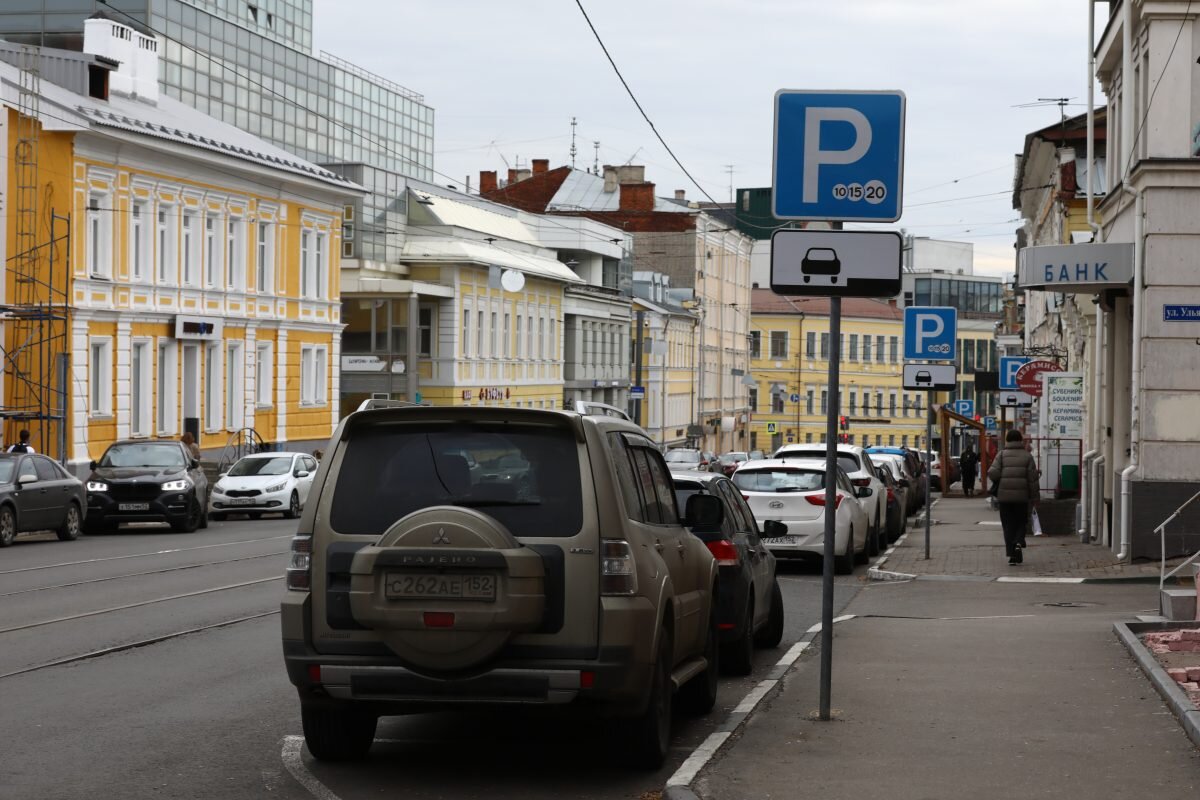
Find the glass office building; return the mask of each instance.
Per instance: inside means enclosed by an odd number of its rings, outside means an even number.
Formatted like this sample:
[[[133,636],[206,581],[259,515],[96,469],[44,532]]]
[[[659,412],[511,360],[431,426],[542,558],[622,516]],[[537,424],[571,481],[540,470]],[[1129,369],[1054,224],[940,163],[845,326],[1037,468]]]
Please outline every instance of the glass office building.
[[[326,53],[312,53],[312,0],[108,0],[108,15],[133,26],[139,23],[166,40],[160,51],[160,84],[166,94],[313,162],[325,165],[363,183],[374,194],[347,212],[352,221],[343,242],[344,256],[394,262],[396,254],[387,247],[387,231],[397,229],[395,188],[407,177],[432,181],[434,109],[425,104],[423,96]],[[0,4],[0,39],[81,50],[84,20],[100,8],[93,0],[3,0]]]

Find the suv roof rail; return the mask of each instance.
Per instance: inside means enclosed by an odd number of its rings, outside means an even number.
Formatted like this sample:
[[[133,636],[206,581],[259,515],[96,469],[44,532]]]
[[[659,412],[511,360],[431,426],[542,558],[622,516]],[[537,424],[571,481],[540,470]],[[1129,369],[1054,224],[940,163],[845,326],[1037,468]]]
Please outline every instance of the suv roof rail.
[[[576,400],[573,404],[573,410],[584,415],[617,417],[631,422],[630,416],[624,411],[614,406],[598,402],[590,401]]]
[[[388,408],[417,407],[419,404],[408,401],[395,400],[378,398],[370,398],[362,402],[357,409],[357,411],[362,411]]]

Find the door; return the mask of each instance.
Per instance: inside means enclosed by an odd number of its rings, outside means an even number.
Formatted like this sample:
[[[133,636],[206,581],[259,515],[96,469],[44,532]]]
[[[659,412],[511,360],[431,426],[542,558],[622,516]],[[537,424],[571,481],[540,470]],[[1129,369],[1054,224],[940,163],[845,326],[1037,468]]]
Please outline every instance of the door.
[[[18,531],[42,530],[46,527],[45,522],[49,500],[46,496],[48,487],[38,477],[36,467],[32,455],[20,458],[15,475],[21,487],[14,492],[18,515]]]
[[[42,526],[56,530],[63,524],[68,506],[71,501],[71,483],[63,476],[54,463],[44,456],[32,456],[38,479],[39,490],[38,495],[44,502]]]
[[[718,487],[732,512],[737,547],[745,554],[749,564],[753,582],[755,617],[754,624],[756,628],[765,623],[770,607],[774,571],[774,557],[763,544],[757,530],[756,522],[746,502],[730,482],[718,481]]]
[[[303,456],[296,459],[297,468],[308,473],[307,476],[298,480],[298,492],[301,505],[305,505],[312,487],[317,469],[317,462],[312,458],[307,456]]]
[[[185,344],[183,348],[183,368],[182,397],[183,415],[185,420],[184,429],[187,430],[187,419],[197,419],[197,431],[199,427],[198,422],[200,418],[200,346],[195,344]]]

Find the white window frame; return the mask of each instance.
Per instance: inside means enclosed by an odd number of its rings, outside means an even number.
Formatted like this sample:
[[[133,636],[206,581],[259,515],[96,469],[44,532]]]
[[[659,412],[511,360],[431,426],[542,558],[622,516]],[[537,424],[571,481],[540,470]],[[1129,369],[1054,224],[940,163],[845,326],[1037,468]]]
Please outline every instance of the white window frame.
[[[327,404],[327,367],[328,351],[325,346],[305,345],[301,349],[301,405],[310,407],[317,406],[323,406]]]
[[[207,288],[215,289],[221,286],[219,278],[223,273],[221,258],[222,249],[220,239],[220,215],[209,210],[204,217],[205,222],[204,241],[204,283]]]
[[[153,430],[153,383],[151,339],[136,339],[131,341],[130,362],[130,437],[149,437]]]
[[[546,352],[545,327],[545,317],[540,315],[538,316],[538,360],[544,360]]]
[[[273,343],[268,341],[261,341],[256,343],[255,350],[255,403],[257,409],[270,409],[273,405]]]
[[[516,327],[515,331],[516,347],[516,357],[519,359],[524,357],[523,326],[521,313],[517,313],[516,318]]]
[[[511,358],[511,313],[505,310],[504,315],[503,342],[503,357],[507,359]]]
[[[92,190],[88,195],[86,214],[86,251],[88,277],[111,281],[112,275],[112,212],[106,204],[111,200],[110,195]]]
[[[222,381],[223,377],[222,362],[223,350],[221,342],[210,342],[205,346],[204,353],[203,378],[204,406],[204,421],[206,432],[216,432],[223,429],[223,402]]]
[[[476,318],[477,324],[475,346],[475,358],[482,358],[484,354],[484,331],[485,313],[482,309],[478,309]]]
[[[231,291],[245,291],[246,285],[246,274],[245,219],[240,216],[231,214],[228,219],[227,228],[227,289]]]
[[[324,231],[316,231],[314,258],[314,289],[311,298],[321,300],[326,299],[328,282],[328,233]]]
[[[201,233],[199,229],[199,222],[200,216],[195,209],[184,208],[182,212],[181,229],[182,243],[181,252],[182,262],[181,266],[182,276],[180,282],[182,286],[191,287],[199,287],[201,280],[200,272],[201,266]]]
[[[239,430],[245,426],[245,358],[244,343],[239,340],[225,340],[225,390],[224,395],[225,419],[228,430]]]
[[[154,223],[151,217],[151,204],[148,200],[135,198],[131,204],[130,251],[130,282],[140,283],[147,280],[148,272],[148,259],[152,249],[149,233]]]
[[[311,278],[312,264],[311,266],[312,248],[311,241],[312,233],[311,229],[305,228],[301,230],[300,243],[300,274],[299,297],[304,298],[309,297],[309,286]]]
[[[160,338],[157,349],[156,374],[156,392],[157,398],[156,421],[158,436],[174,436],[178,431],[178,401],[179,397],[178,374],[178,345],[176,339]]]
[[[493,309],[490,313],[490,320],[491,324],[489,348],[489,356],[494,359],[500,357],[499,339],[498,312]]]
[[[111,418],[113,411],[113,376],[112,337],[92,337],[89,342],[89,416],[93,418]]]
[[[176,285],[179,275],[178,242],[175,227],[175,205],[159,201],[156,219],[156,281],[161,285]]]
[[[272,221],[260,220],[257,224],[255,290],[260,294],[269,294],[273,292],[274,276],[274,250],[275,226]]]
[[[462,308],[462,345],[461,350],[464,359],[471,357],[471,347],[472,333],[471,329],[472,313],[470,301],[464,298]]]

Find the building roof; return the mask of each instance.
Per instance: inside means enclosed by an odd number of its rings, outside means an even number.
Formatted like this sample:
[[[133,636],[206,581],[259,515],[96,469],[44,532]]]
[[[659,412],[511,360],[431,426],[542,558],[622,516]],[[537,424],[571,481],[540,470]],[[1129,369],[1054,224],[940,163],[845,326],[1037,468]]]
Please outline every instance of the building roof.
[[[751,307],[752,313],[769,314],[801,314],[814,317],[829,317],[830,297],[789,296],[777,295],[769,289],[752,289]],[[855,298],[847,297],[842,299],[842,316],[848,317],[898,321],[903,320],[903,310],[897,307],[893,301],[865,298]]]
[[[514,215],[508,207],[492,203],[484,204],[463,202],[441,194],[412,189],[416,206],[410,206],[410,224],[438,224],[456,227],[488,234],[500,238],[530,244],[538,244],[538,240],[533,230]]]
[[[535,253],[518,252],[484,242],[477,242],[461,238],[411,235],[406,238],[400,261],[410,264],[430,263],[437,264],[469,264],[515,270],[527,275],[570,283],[584,283],[582,279],[568,267],[555,259]]]
[[[604,192],[605,181],[603,176],[576,169],[571,169],[547,205],[546,211],[620,211],[620,191]],[[696,210],[664,198],[655,197],[653,210],[657,212],[695,213]]]

